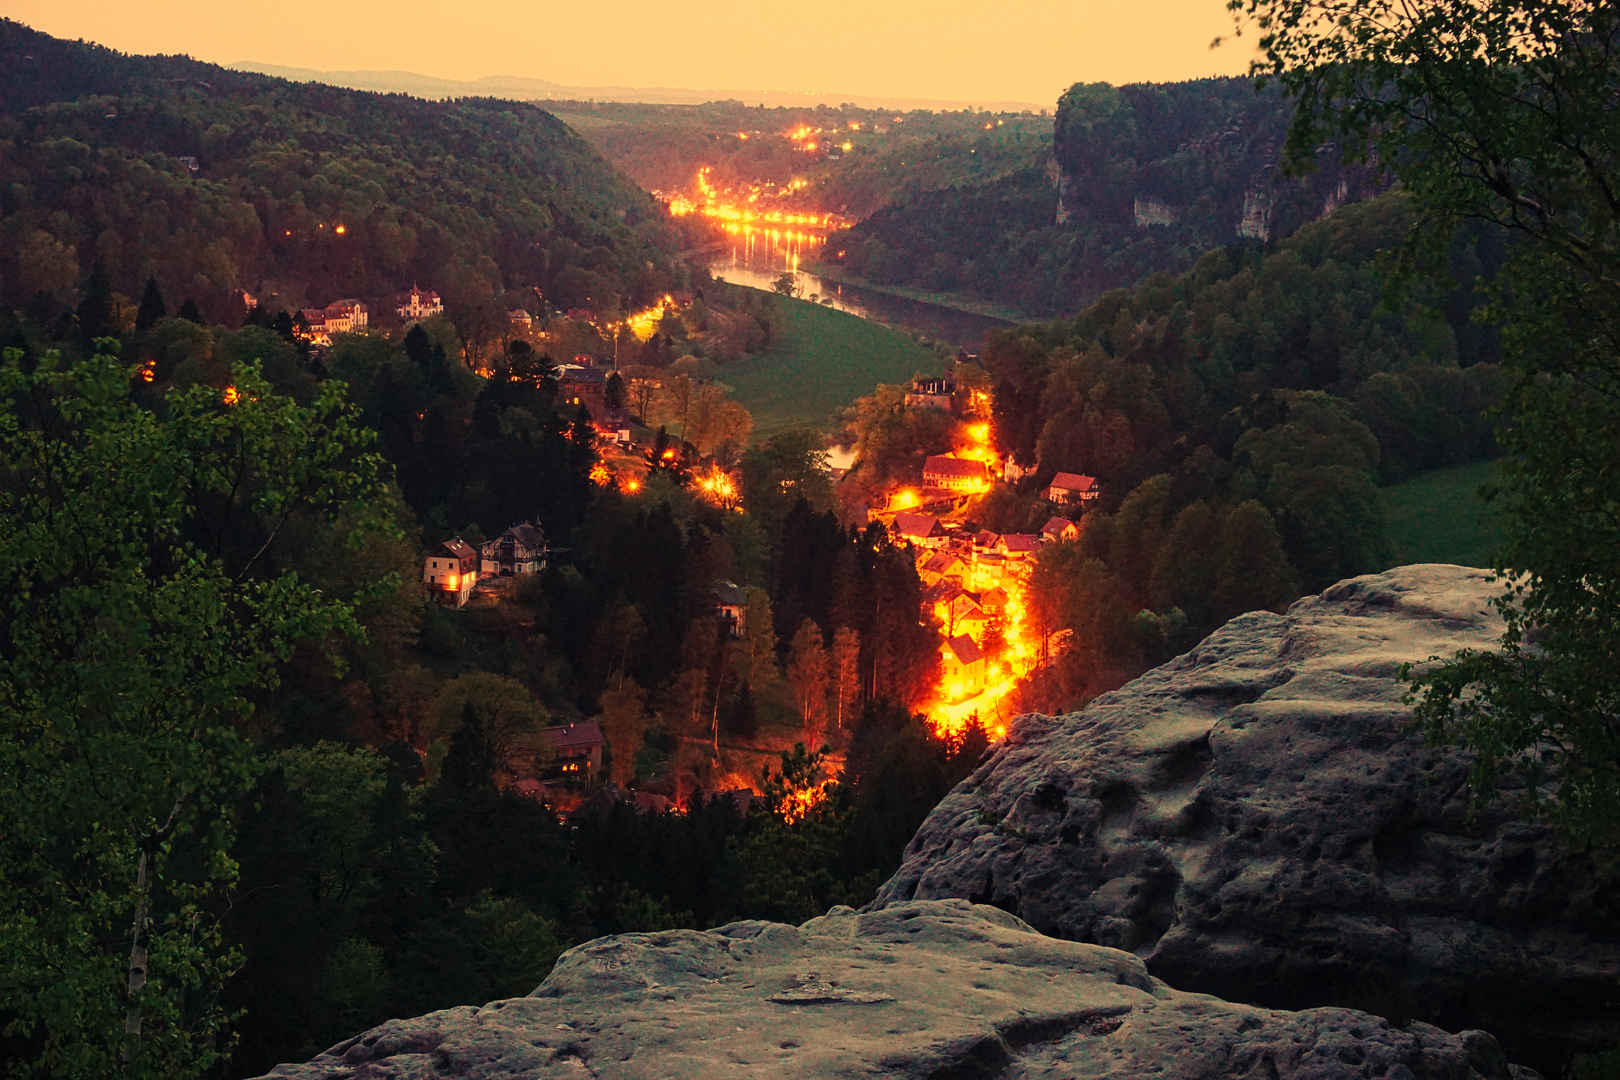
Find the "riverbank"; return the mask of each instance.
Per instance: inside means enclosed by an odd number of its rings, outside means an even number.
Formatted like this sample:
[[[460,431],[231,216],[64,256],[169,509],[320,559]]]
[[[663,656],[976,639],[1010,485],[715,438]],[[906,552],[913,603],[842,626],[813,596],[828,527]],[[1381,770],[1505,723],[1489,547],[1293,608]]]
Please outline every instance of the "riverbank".
[[[857,288],[869,293],[878,293],[1019,325],[1045,321],[1011,306],[955,293],[935,293],[899,286],[878,284],[821,263],[812,263],[805,266],[805,270],[816,275],[824,281]]]

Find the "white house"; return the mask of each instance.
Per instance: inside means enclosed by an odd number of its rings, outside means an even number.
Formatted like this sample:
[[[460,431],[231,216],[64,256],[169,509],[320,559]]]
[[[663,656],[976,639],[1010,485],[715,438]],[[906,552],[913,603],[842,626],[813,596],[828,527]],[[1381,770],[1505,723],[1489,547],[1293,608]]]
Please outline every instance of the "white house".
[[[409,294],[404,294],[396,310],[401,318],[415,320],[442,314],[444,309],[441,297],[436,292],[420,290],[414,283]]]
[[[1058,472],[1044,494],[1047,500],[1062,505],[1067,505],[1091,501],[1097,498],[1100,492],[1095,478],[1087,475]]]
[[[478,580],[479,572],[479,556],[470,545],[459,539],[453,539],[430,551],[424,562],[423,583],[431,598],[444,605],[459,608],[467,603]]]
[[[498,537],[482,544],[480,571],[485,577],[524,575],[538,573],[546,568],[548,549],[544,533],[538,526],[525,522],[508,529]]]

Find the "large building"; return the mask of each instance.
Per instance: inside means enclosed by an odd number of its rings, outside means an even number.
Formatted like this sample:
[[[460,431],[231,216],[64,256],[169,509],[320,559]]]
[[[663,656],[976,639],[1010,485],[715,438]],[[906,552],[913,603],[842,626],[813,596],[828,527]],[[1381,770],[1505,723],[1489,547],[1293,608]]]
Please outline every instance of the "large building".
[[[432,550],[424,561],[423,584],[431,598],[444,605],[459,608],[467,603],[478,580],[480,560],[479,555],[470,545],[459,539],[453,539]]]
[[[543,531],[535,525],[525,522],[508,529],[498,537],[482,544],[480,572],[485,577],[530,575],[538,573],[546,568],[548,548]]]
[[[310,308],[300,310],[304,325],[300,335],[314,344],[330,345],[332,335],[340,333],[360,332],[368,328],[369,316],[366,305],[352,298],[336,300],[324,308]]]
[[[937,455],[926,458],[923,470],[923,485],[954,492],[975,492],[989,490],[991,478],[987,466],[981,461],[947,455]]]
[[[953,410],[956,388],[954,381],[943,377],[914,379],[910,390],[905,394],[904,403],[907,408],[920,409],[934,409],[949,412]]]
[[[400,303],[396,310],[402,319],[417,320],[442,314],[444,309],[441,297],[436,292],[420,290],[414,283],[411,291],[401,296]]]
[[[1060,505],[1073,505],[1094,500],[1100,495],[1096,479],[1087,475],[1058,472],[1045,492],[1046,499]]]

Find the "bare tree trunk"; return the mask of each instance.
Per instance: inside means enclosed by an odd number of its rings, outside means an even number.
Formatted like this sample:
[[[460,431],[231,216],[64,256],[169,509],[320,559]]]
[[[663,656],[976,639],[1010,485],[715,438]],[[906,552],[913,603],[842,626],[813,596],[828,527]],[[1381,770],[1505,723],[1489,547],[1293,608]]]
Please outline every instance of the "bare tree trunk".
[[[141,1009],[132,1002],[135,992],[143,988],[147,980],[147,950],[145,946],[145,929],[148,913],[148,875],[149,855],[143,850],[139,857],[136,886],[137,896],[127,980],[127,990],[131,1004],[127,1010],[124,1030],[126,1038],[121,1059],[126,1063],[132,1061],[137,1051],[142,1019]]]

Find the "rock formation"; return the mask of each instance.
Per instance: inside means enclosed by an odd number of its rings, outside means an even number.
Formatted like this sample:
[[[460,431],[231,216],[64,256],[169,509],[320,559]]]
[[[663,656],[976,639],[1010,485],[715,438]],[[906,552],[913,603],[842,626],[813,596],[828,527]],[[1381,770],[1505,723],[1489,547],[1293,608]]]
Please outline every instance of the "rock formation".
[[[988,1077],[1186,1080],[1251,1077],[1261,1080],[1532,1080],[1535,1074],[1510,1066],[1492,1037],[1476,1030],[1453,1035],[1420,1023],[1401,1029],[1363,1013],[1335,1007],[1282,1013],[1170,989],[1127,952],[1047,937],[1002,910],[955,901],[899,902],[867,915],[840,908],[799,928],[756,921],[706,931],[674,931],[603,938],[565,953],[550,976],[531,996],[388,1023],[336,1046],[307,1064],[279,1066],[270,1076],[285,1080],[433,1080],[444,1078],[616,1077],[634,1080],[880,1077],[940,1080]]]
[[[1500,1038],[1512,1060],[1546,1068],[1574,1051],[1610,1046],[1619,1027],[1620,943],[1613,895],[1559,851],[1548,832],[1515,814],[1511,789],[1471,821],[1462,754],[1429,751],[1402,727],[1409,718],[1396,672],[1400,663],[1495,644],[1501,625],[1486,601],[1498,591],[1484,571],[1447,566],[1415,566],[1345,581],[1293,605],[1285,616],[1259,612],[1237,618],[1188,653],[1070,715],[1023,717],[989,759],[932,811],[872,907],[956,896],[1013,911],[1045,934],[1129,950],[1172,987],[1278,1008],[1356,1006],[1399,1021],[1412,1017],[1450,1029],[1478,1026]]]

